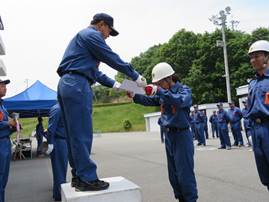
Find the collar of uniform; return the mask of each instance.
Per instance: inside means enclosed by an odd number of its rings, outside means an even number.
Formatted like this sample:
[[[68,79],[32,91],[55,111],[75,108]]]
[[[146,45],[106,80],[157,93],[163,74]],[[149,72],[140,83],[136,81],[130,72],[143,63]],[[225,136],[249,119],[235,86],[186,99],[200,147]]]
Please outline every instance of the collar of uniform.
[[[181,83],[177,81],[174,86],[171,87],[170,91],[172,91],[174,93],[178,92],[178,89],[182,87],[182,84]]]
[[[269,77],[269,67],[267,67],[264,72],[263,75],[258,75],[260,74],[256,73],[256,78],[259,78],[257,79],[265,77]]]

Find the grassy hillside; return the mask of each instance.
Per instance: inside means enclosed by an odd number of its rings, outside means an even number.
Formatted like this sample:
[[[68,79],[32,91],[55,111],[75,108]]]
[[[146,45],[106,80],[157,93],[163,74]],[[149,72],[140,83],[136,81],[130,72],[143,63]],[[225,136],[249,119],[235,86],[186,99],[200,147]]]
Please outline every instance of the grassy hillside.
[[[125,120],[128,120],[132,126],[129,131],[145,131],[145,121],[143,115],[152,112],[160,110],[158,107],[146,107],[132,103],[127,103],[125,104],[116,104],[98,105],[94,106],[93,115],[93,128],[94,132],[115,132],[126,131],[123,125]],[[21,133],[23,137],[29,137],[36,126],[37,122],[37,118],[23,118],[25,119],[20,119],[23,129]],[[44,118],[43,121],[44,128],[47,128],[47,118]],[[15,137],[15,134],[12,135]]]
[[[111,132],[126,131],[123,126],[125,120],[129,120],[132,126],[133,127],[129,130],[132,131],[144,131],[145,129],[145,125],[144,114],[157,111],[160,108],[154,107],[146,107],[132,103],[127,103],[129,104],[116,105],[97,107],[94,108],[93,117],[93,125],[94,131],[109,132]]]

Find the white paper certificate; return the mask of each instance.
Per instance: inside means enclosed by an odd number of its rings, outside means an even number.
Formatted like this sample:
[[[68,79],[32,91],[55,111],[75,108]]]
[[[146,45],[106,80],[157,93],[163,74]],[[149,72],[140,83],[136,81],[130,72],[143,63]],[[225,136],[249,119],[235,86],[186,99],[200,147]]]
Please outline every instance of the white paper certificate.
[[[136,94],[140,94],[144,95],[145,93],[144,88],[137,86],[137,83],[133,81],[125,79],[122,83],[120,87],[119,88],[124,90],[132,92]]]

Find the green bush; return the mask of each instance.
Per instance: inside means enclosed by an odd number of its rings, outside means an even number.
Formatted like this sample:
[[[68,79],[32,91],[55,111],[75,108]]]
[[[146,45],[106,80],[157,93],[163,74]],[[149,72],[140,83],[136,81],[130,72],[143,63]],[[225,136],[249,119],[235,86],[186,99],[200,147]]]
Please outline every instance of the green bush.
[[[132,128],[132,125],[130,121],[128,120],[124,120],[123,125],[124,129],[128,131]]]

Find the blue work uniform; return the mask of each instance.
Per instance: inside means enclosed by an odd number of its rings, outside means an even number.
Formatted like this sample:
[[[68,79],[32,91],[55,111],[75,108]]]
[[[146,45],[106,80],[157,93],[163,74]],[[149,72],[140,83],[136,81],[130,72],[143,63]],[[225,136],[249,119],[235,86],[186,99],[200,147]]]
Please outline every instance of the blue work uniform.
[[[195,125],[194,114],[191,114],[190,117],[190,123],[192,135],[194,139],[197,139],[196,135],[194,134],[196,134],[195,129]]]
[[[234,139],[234,146],[242,146],[244,144],[243,141],[241,130],[241,124],[242,114],[241,110],[237,107],[233,107],[235,108],[231,108],[228,110],[228,114],[230,118],[231,129]]]
[[[43,141],[44,129],[42,123],[43,122],[39,122],[36,126],[36,131],[37,147],[37,155],[40,155],[42,152],[42,145]]]
[[[249,85],[248,104],[248,111],[247,118],[249,118],[251,127],[251,134],[253,142],[253,148],[256,164],[260,179],[263,185],[267,186],[269,191],[269,69],[267,68],[263,75],[256,74],[256,79],[252,80]]]
[[[196,181],[194,171],[194,149],[191,131],[190,130],[190,116],[189,118],[190,108],[192,103],[191,92],[190,88],[178,82],[169,90],[167,90],[160,88],[156,94],[156,95],[149,97],[142,95],[135,95],[133,99],[135,103],[138,103],[147,106],[161,106],[161,119],[160,123],[165,132],[165,142],[168,167],[169,180],[174,192],[176,198],[181,201],[192,202],[196,201],[198,199]]]
[[[53,146],[53,150],[50,155],[52,167],[53,175],[53,198],[56,200],[60,201],[61,199],[61,184],[65,183],[66,181],[66,177],[68,162],[68,151],[66,139],[66,135],[63,123],[60,107],[58,103],[52,107],[49,114],[48,125],[48,144],[52,144]]]
[[[70,148],[69,162],[72,169],[72,173],[79,177],[83,181],[88,182],[98,179],[96,171],[96,164],[91,160],[90,156],[92,145],[93,134],[92,125],[92,105],[93,93],[90,85],[96,81],[108,87],[113,87],[115,81],[109,78],[98,69],[99,62],[103,62],[115,69],[125,74],[135,80],[137,79],[139,75],[132,67],[129,63],[122,61],[118,55],[112,51],[103,38],[101,32],[97,31],[94,27],[89,27],[78,32],[69,44],[65,52],[62,60],[57,71],[60,77],[58,88],[58,99],[61,107],[67,138],[68,148]]]
[[[215,114],[213,114],[211,115],[209,120],[211,124],[212,136],[214,139],[215,137],[215,133],[217,138],[219,137],[218,125],[218,121],[217,114],[213,115]]]
[[[208,119],[206,115],[207,114],[203,114],[204,124],[204,131],[206,139],[210,138],[209,137],[208,132],[208,124],[207,126]]]
[[[230,136],[229,138],[228,124],[230,120],[227,112],[223,109],[219,109],[218,112],[217,116],[218,118],[218,125],[219,133],[221,148],[231,147]]]
[[[195,111],[194,114],[195,130],[197,135],[198,145],[206,145],[206,142],[204,132],[204,120],[202,112],[198,111]]]
[[[249,141],[250,131],[250,122],[247,116],[248,112],[248,108],[246,107],[242,109],[243,123],[245,132],[246,138],[248,142],[249,147],[251,144]]]
[[[11,144],[10,137],[11,133],[15,131],[14,129],[11,129],[8,123],[8,113],[3,105],[3,101],[1,98],[0,103],[0,202],[4,202],[5,200],[5,190],[8,179],[10,165],[11,155]]]

